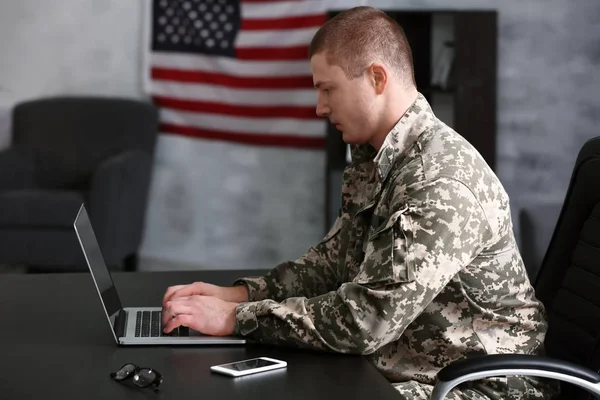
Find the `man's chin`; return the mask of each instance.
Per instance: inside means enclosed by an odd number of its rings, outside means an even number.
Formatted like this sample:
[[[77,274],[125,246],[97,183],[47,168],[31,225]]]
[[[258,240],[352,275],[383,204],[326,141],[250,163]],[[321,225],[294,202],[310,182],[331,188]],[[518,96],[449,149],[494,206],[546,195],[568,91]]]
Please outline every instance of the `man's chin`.
[[[346,144],[353,145],[361,145],[365,143],[366,143],[366,141],[358,139],[359,138],[354,137],[351,135],[343,133],[342,135],[342,139]]]

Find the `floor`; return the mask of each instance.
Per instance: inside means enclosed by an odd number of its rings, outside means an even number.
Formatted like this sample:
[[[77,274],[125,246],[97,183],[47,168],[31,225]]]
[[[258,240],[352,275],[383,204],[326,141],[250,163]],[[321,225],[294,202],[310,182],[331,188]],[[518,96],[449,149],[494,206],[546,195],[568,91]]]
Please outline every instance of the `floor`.
[[[0,265],[0,273],[24,273],[25,271],[25,266],[15,265],[17,266],[9,265]]]

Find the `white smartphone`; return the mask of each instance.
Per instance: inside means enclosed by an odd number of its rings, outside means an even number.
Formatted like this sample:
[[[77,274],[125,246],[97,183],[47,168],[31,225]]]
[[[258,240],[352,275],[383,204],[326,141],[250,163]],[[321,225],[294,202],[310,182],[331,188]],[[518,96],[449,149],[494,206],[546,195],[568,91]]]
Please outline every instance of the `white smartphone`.
[[[287,362],[266,357],[259,357],[251,359],[225,364],[210,367],[212,371],[235,377],[247,375],[287,367]]]

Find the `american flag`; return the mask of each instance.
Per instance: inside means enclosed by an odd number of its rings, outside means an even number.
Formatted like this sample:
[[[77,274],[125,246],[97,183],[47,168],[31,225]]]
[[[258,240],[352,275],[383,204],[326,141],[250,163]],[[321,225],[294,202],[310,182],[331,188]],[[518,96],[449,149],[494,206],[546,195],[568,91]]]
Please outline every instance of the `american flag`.
[[[317,30],[326,20],[326,0],[153,0],[151,12],[151,42],[149,58],[149,93],[160,110],[161,133],[268,146],[279,146],[301,148],[323,148],[327,123],[315,114],[316,97],[307,54],[309,42]]]

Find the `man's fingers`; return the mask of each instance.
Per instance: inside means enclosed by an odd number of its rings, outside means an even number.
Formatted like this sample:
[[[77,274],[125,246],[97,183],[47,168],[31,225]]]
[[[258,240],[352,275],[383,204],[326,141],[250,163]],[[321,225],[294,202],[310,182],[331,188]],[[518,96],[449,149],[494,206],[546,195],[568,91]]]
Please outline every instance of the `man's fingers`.
[[[184,297],[182,298],[178,298],[168,301],[163,309],[162,314],[162,325],[165,326],[172,319],[177,315],[186,314],[192,314],[193,308],[190,301],[192,299],[188,297]]]
[[[172,286],[167,289],[163,298],[163,307],[165,307],[167,302],[170,300],[174,293],[184,287],[186,285],[175,285],[177,286]]]
[[[198,295],[202,294],[201,291],[201,286],[199,282],[197,282],[192,284],[186,285],[174,286],[172,291],[169,295],[169,297],[164,303],[171,300],[174,300],[181,297],[188,297],[194,295]],[[165,299],[167,296],[165,294]]]
[[[180,288],[174,292],[171,298],[171,300],[175,300],[179,298],[187,297],[191,296],[195,294],[198,294],[195,285],[191,284],[190,285],[184,286]]]
[[[170,320],[165,327],[164,325],[163,331],[168,334],[169,333],[174,329],[180,326],[190,327],[190,324],[191,326],[193,320],[193,316],[188,314],[181,314],[179,315],[178,315],[174,318],[170,319]]]

